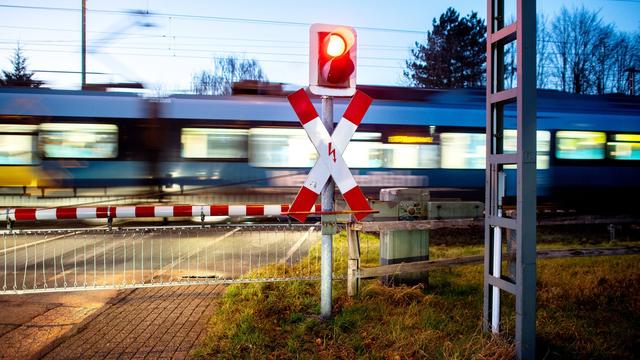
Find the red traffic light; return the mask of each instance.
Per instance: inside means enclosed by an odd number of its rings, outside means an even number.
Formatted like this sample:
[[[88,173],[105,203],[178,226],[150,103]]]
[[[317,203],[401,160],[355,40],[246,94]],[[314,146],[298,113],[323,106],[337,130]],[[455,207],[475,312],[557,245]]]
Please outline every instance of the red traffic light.
[[[351,74],[355,71],[355,66],[350,56],[346,41],[341,35],[333,33],[327,33],[321,32],[318,34],[321,39],[318,59],[318,69],[320,72],[318,79],[318,84],[323,86],[345,88],[349,88],[349,81]]]
[[[355,92],[356,54],[356,34],[353,28],[342,26],[319,24],[313,24],[310,30],[310,86],[311,92],[320,95],[351,96]]]
[[[347,48],[346,42],[343,37],[338,34],[331,34],[326,37],[323,46],[324,50],[328,56],[335,57],[339,56],[344,54]]]

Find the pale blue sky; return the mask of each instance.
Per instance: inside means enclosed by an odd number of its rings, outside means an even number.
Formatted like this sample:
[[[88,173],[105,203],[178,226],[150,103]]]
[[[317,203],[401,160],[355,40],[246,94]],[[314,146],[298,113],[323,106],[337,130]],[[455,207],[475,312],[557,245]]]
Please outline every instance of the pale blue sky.
[[[308,80],[307,50],[308,24],[318,22],[351,25],[357,28],[359,39],[358,84],[399,85],[402,80],[402,69],[414,42],[423,40],[433,18],[438,16],[450,5],[464,14],[477,10],[484,19],[486,0],[421,1],[417,0],[381,1],[364,1],[330,0],[321,2],[236,0],[232,1],[176,0],[87,0],[89,10],[87,17],[88,43],[97,52],[88,54],[87,67],[89,72],[106,73],[88,75],[89,82],[126,81],[141,81],[151,88],[161,88],[167,91],[187,90],[193,72],[212,66],[212,58],[232,55],[258,59],[270,80],[305,85]],[[20,40],[31,70],[80,71],[80,12],[71,10],[36,9],[37,7],[79,9],[82,0],[26,0],[0,1],[0,68],[7,69],[16,43]],[[566,0],[538,0],[538,11],[552,17],[564,5],[570,7],[583,3],[587,8],[600,11],[605,21],[615,24],[618,30],[633,32],[640,30],[640,0],[585,0],[581,2]],[[36,77],[55,87],[73,88],[79,86],[80,74],[41,72]],[[145,18],[155,27],[145,28],[133,25],[136,18],[121,12],[134,9],[159,14]]]

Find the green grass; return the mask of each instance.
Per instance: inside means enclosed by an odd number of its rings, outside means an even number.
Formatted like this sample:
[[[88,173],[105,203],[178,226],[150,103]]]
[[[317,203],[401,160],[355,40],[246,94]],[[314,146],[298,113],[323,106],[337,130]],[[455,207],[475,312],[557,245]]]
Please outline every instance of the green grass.
[[[245,359],[262,358],[344,358],[399,359],[422,358],[447,359],[477,359],[512,358],[514,347],[507,339],[513,334],[513,301],[507,297],[503,300],[505,337],[484,336],[481,331],[482,301],[482,265],[474,265],[429,271],[429,288],[400,286],[393,288],[384,287],[376,280],[364,281],[360,298],[353,299],[346,297],[345,281],[334,281],[333,319],[323,321],[319,316],[319,282],[303,282],[240,284],[228,287],[210,321],[208,335],[203,345],[194,355],[202,358]],[[538,356],[553,359],[576,358],[634,358],[640,351],[640,255],[540,260],[538,268]],[[432,258],[479,254],[483,251],[481,246],[434,246],[429,250]],[[378,263],[377,238],[366,234],[361,244],[370,244],[369,251],[363,250],[362,266],[374,266]],[[317,247],[307,259],[287,271],[292,275],[316,273]],[[254,276],[262,276],[282,270],[272,266],[258,271]],[[344,246],[345,238],[342,234],[335,237],[335,247]],[[341,274],[347,267],[341,260],[335,264],[336,272]],[[556,242],[545,246],[558,247]]]

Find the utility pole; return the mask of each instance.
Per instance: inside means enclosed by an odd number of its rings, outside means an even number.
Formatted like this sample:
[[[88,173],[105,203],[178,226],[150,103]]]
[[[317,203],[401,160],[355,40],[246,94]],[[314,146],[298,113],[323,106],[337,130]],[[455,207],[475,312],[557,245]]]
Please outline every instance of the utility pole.
[[[86,85],[86,0],[82,0],[82,20],[81,43],[81,88],[84,88]]]
[[[639,72],[640,72],[640,70],[633,67],[631,67],[625,70],[628,72],[628,79],[629,93],[631,96],[635,96],[635,86],[636,88],[635,81],[635,74]]]

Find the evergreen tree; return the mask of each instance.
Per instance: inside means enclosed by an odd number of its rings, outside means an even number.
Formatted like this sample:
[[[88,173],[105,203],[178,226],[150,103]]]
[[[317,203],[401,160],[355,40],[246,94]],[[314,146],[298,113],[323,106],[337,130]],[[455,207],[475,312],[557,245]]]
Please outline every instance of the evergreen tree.
[[[426,44],[416,42],[415,47],[412,51],[413,59],[406,61],[407,70],[404,71],[404,76],[415,86],[433,88],[458,88],[483,86],[485,77],[486,45],[486,27],[483,19],[479,18],[476,12],[462,18],[454,8],[449,8],[437,19],[433,19],[433,30],[428,32]]]
[[[34,73],[28,71],[26,66],[27,58],[22,53],[20,46],[18,45],[15,50],[13,59],[11,61],[13,67],[11,71],[2,70],[3,75],[0,79],[0,86],[17,87],[31,87],[36,88],[41,86],[43,82],[32,79]]]

